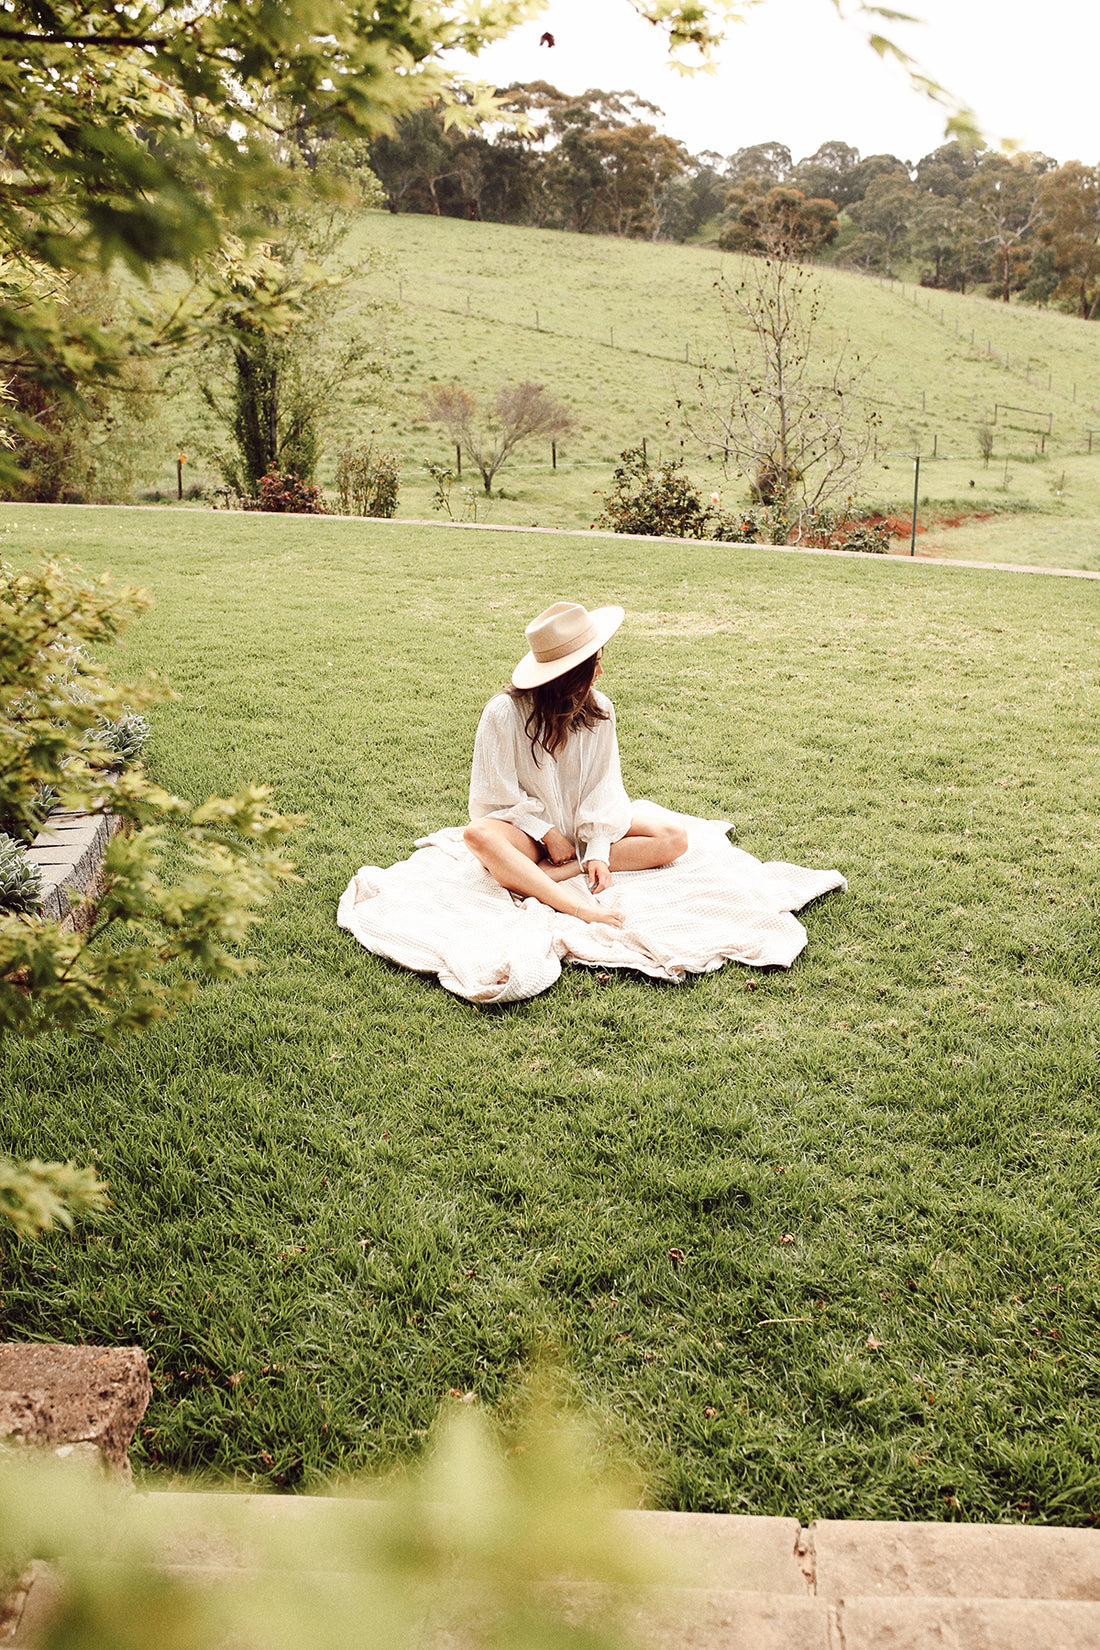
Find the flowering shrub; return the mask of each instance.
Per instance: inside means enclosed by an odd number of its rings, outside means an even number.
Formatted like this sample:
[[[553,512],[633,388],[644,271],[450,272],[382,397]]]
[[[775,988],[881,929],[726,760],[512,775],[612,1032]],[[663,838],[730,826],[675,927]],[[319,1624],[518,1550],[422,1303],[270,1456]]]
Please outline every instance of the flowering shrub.
[[[302,480],[292,473],[281,473],[273,462],[259,482],[258,498],[243,497],[243,509],[282,513],[326,514],[321,487]]]

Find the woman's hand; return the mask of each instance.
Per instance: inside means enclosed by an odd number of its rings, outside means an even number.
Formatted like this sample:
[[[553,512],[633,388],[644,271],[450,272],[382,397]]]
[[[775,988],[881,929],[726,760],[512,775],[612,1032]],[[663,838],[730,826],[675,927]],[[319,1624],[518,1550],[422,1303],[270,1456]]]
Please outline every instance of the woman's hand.
[[[551,863],[556,866],[563,865],[576,858],[576,853],[573,843],[555,828],[551,827],[546,833],[542,840],[542,844]]]
[[[584,863],[584,869],[591,894],[598,894],[612,885],[612,879],[609,866],[606,862],[595,860],[589,860]]]

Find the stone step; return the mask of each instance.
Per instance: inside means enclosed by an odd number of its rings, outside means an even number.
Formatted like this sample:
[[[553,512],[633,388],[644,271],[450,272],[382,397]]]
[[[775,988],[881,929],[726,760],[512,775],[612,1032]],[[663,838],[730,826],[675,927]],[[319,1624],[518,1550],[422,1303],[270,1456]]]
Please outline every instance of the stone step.
[[[795,1519],[625,1511],[614,1515],[626,1544],[642,1555],[643,1571],[653,1577],[627,1607],[629,1638],[646,1650],[1097,1650],[1100,1645],[1100,1532],[1040,1527],[821,1521],[803,1529]],[[256,1580],[255,1565],[302,1564],[294,1583],[336,1599],[357,1592],[350,1573],[357,1534],[378,1518],[379,1503],[356,1499],[154,1491],[138,1493],[141,1528],[152,1537],[167,1569],[199,1586],[223,1591]],[[15,1635],[3,1650],[34,1650],[50,1610],[52,1577],[38,1567]],[[461,1642],[441,1610],[423,1640],[426,1649]],[[575,1589],[581,1607],[594,1590]]]
[[[858,1597],[1010,1598],[1100,1603],[1100,1531],[1059,1527],[858,1521],[817,1521],[804,1528],[793,1518],[623,1510],[613,1515],[627,1541],[642,1553],[655,1574],[696,1589],[755,1592],[830,1599]],[[243,1536],[327,1525],[348,1518],[370,1522],[377,1508],[370,1500],[271,1495],[238,1496],[154,1491],[142,1496],[147,1527],[157,1530],[185,1563],[185,1531],[210,1529],[228,1509]]]

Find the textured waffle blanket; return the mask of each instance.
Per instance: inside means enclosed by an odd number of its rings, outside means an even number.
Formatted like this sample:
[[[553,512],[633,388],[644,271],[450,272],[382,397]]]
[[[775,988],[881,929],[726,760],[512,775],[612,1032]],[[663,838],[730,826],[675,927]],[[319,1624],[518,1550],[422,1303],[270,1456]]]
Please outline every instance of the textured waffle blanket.
[[[689,851],[670,867],[615,875],[613,887],[597,898],[626,916],[623,929],[587,923],[556,912],[533,898],[519,899],[502,890],[465,846],[460,828],[446,829],[419,840],[413,856],[387,869],[365,866],[356,873],[339,902],[337,921],[367,949],[411,969],[435,974],[446,989],[473,1002],[508,1002],[535,996],[558,980],[564,960],[601,968],[624,967],[675,983],[734,961],[753,966],[790,965],[806,943],[806,931],[792,913],[827,891],[846,889],[846,879],[837,870],[812,870],[784,863],[763,863],[728,842],[729,823],[668,814],[688,830]]]

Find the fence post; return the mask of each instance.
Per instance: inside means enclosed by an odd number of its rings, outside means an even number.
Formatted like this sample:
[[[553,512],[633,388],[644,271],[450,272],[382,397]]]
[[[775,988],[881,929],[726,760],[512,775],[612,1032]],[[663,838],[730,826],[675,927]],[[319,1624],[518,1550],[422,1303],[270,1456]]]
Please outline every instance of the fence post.
[[[456,453],[457,475],[460,479],[462,473],[461,456],[461,444],[456,442]]]
[[[911,530],[911,542],[910,553],[911,557],[915,557],[915,541],[917,526],[918,496],[919,484],[920,457],[919,453],[914,456],[914,488]]]
[[[556,440],[552,440],[552,468],[556,470],[557,453],[556,452]]]
[[[643,436],[641,444],[643,460],[643,464],[647,464],[647,447],[646,438]]]

